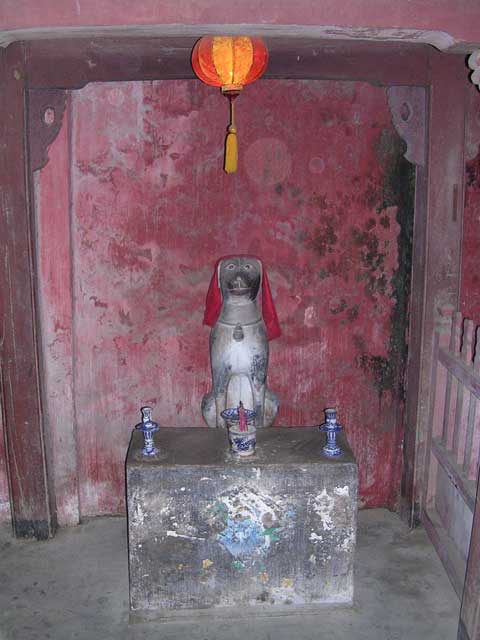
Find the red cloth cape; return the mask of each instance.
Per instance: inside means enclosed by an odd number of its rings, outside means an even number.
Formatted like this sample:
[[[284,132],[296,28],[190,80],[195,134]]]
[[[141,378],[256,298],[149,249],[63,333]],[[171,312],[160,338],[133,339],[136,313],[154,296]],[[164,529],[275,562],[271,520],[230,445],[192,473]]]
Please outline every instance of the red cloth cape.
[[[267,274],[262,262],[258,257],[249,255],[234,255],[220,257],[215,264],[214,272],[207,292],[204,319],[203,323],[209,326],[213,327],[217,321],[221,311],[222,303],[222,295],[218,279],[218,267],[221,261],[226,259],[235,257],[246,258],[253,258],[259,261],[262,266],[262,277],[261,281],[262,295],[262,313],[264,322],[266,327],[268,340],[275,339],[281,335],[281,331],[277,315],[272,296]]]

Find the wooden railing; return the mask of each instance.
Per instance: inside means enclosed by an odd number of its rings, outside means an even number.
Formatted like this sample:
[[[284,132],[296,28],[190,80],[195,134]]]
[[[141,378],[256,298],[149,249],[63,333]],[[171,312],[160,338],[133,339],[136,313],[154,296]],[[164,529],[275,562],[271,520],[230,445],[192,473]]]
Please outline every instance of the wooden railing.
[[[446,306],[441,311],[435,331],[432,375],[432,389],[427,440],[425,490],[422,518],[458,594],[462,594],[475,501],[480,452],[480,326],[475,330],[474,323],[453,312],[453,308]]]

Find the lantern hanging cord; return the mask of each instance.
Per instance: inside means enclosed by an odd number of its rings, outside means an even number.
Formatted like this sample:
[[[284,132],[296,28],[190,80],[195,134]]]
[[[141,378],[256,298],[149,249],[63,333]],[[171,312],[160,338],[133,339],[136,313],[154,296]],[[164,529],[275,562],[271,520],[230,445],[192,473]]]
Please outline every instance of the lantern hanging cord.
[[[236,96],[229,96],[230,112],[230,123],[227,129],[228,133],[231,133],[236,134],[237,130],[235,126],[234,117],[234,100]]]

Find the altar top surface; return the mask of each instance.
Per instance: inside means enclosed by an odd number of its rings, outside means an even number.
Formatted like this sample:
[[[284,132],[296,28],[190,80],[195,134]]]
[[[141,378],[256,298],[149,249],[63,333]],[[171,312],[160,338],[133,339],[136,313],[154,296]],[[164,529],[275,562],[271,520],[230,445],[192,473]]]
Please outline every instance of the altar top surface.
[[[134,429],[127,457],[127,467],[163,466],[223,466],[227,464],[249,467],[290,464],[295,465],[316,464],[331,465],[357,464],[343,431],[337,434],[337,441],[343,451],[342,455],[330,459],[321,453],[327,437],[316,427],[275,427],[258,429],[256,451],[254,455],[241,458],[230,452],[226,430],[197,427],[164,427],[154,434],[155,446],[160,450],[155,456],[145,456],[141,454],[143,443],[143,434]]]

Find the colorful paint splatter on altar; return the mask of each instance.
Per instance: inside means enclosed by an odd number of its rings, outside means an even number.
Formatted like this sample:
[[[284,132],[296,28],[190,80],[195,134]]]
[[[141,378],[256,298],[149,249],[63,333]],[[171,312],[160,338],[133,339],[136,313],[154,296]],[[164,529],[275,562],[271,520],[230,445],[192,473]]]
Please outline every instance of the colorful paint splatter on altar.
[[[241,569],[258,561],[288,530],[293,528],[295,512],[281,499],[275,500],[270,497],[250,488],[230,490],[221,495],[210,510],[209,518],[211,525],[218,529],[217,540],[234,558],[233,564],[236,568]]]

